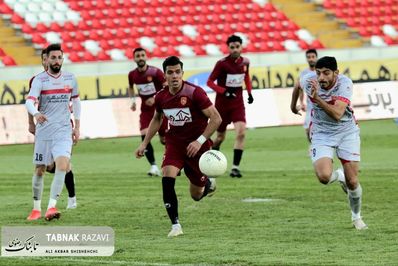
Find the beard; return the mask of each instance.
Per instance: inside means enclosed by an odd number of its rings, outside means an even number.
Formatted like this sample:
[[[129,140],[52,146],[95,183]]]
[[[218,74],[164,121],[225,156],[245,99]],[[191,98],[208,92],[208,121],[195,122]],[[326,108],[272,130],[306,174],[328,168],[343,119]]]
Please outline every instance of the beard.
[[[60,72],[61,68],[61,65],[49,65],[49,67],[53,73],[57,73],[56,74]]]
[[[139,60],[137,63],[138,67],[142,68],[143,67],[147,64],[146,63],[144,60]]]

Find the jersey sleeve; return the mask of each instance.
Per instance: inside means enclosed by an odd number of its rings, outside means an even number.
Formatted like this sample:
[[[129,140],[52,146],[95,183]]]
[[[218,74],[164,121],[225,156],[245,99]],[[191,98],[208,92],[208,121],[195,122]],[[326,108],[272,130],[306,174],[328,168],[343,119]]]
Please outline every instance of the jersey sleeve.
[[[207,81],[207,86],[214,90],[215,92],[223,94],[225,90],[226,89],[214,83],[218,78],[220,76],[222,67],[221,68],[221,63],[222,62],[218,61],[215,66],[209,77]]]
[[[353,84],[351,80],[347,78],[344,78],[340,84],[335,96],[334,97],[335,100],[340,100],[349,104],[351,103],[353,92]]]
[[[162,98],[160,93],[159,93],[155,95],[154,98],[155,101],[154,104],[156,112],[160,113],[164,113],[163,112],[161,105],[161,98]]]
[[[129,85],[131,89],[134,85],[133,74],[132,72],[129,72],[128,77]]]
[[[310,80],[315,79],[316,79],[316,74],[310,73],[301,77],[300,78],[299,84],[301,89],[308,95],[311,95],[311,87]]]
[[[28,94],[27,99],[30,99],[36,102],[38,99],[41,93],[42,89],[42,83],[39,78],[32,78],[31,80],[30,89]]]
[[[249,71],[250,62],[247,58],[248,63],[247,61],[245,75],[244,80],[246,89],[248,93],[249,94],[250,94],[252,90],[252,87]]]
[[[208,97],[205,91],[201,88],[197,87],[194,92],[193,95],[193,99],[195,103],[199,108],[201,110],[202,110],[206,109],[212,105],[212,103]]]
[[[79,92],[77,80],[75,76],[73,76],[72,91],[71,98],[75,98],[79,97]]]

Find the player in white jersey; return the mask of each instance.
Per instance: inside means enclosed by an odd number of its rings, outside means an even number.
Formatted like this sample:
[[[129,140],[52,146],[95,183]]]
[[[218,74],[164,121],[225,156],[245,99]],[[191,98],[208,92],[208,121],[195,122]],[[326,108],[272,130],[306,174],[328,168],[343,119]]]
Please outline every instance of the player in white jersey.
[[[298,81],[295,83],[292,95],[291,105],[291,109],[293,113],[301,115],[300,110],[306,112],[305,118],[303,126],[305,130],[308,141],[310,141],[309,132],[309,128],[312,109],[312,104],[308,96],[306,96],[306,105],[304,102],[304,93],[300,86],[300,80],[305,76],[310,73],[315,73],[315,66],[317,59],[318,55],[316,49],[310,49],[305,52],[307,62],[309,67],[305,69],[300,73]],[[297,100],[300,99],[300,104],[301,105],[297,106]]]
[[[77,202],[76,198],[75,189],[74,174],[72,170],[71,163],[69,169],[65,176],[65,185],[67,189],[68,193],[68,200],[67,209],[73,209],[77,208]],[[28,125],[29,123],[28,131],[35,136],[36,126],[33,116],[28,112]],[[32,181],[33,183],[39,179],[42,179],[45,173],[44,169],[40,167],[35,169],[35,177]],[[42,65],[45,71],[49,70],[48,69],[46,49],[42,49],[41,55]],[[52,164],[46,166],[46,171],[50,173],[55,173],[55,162],[50,163]],[[29,91],[32,83],[35,77],[32,77],[29,83]]]
[[[346,76],[339,74],[337,63],[335,58],[326,56],[319,59],[315,65],[316,73],[310,73],[301,79],[300,85],[309,97],[313,104],[313,110],[311,120],[310,131],[312,159],[315,172],[320,182],[326,185],[332,183],[337,180],[341,183],[348,195],[349,203],[351,208],[352,220],[354,227],[359,230],[367,229],[367,225],[363,221],[360,213],[361,209],[362,191],[358,178],[360,155],[360,143],[359,128],[357,124],[350,105],[353,91],[352,81]],[[339,169],[333,172],[333,164],[334,150],[343,165],[343,170]]]
[[[48,207],[45,216],[47,221],[60,217],[60,213],[55,206],[62,191],[65,175],[68,170],[72,146],[73,143],[77,143],[80,135],[80,102],[78,88],[76,79],[74,75],[61,70],[63,59],[63,52],[59,44],[53,44],[48,46],[46,50],[48,66],[48,70],[39,74],[34,78],[25,104],[29,113],[34,116],[37,122],[36,126],[34,155],[33,162],[37,168],[43,169],[53,161],[55,161],[56,167],[55,173],[50,191],[50,197]],[[43,180],[33,176],[33,182],[34,206],[28,220],[38,220],[41,216],[41,196],[43,189]],[[72,99],[75,122],[73,129],[70,119],[70,99]],[[39,110],[35,106],[35,101],[39,101]]]

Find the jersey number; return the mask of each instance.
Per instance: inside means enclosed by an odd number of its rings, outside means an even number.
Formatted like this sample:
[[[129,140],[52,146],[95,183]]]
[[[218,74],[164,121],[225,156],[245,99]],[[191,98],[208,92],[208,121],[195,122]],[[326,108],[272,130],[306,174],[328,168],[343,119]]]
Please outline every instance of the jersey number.
[[[35,156],[36,157],[35,160],[38,161],[43,161],[43,155],[41,154],[36,153]]]
[[[313,147],[312,152],[313,157],[317,156],[316,155],[316,149],[314,148]]]

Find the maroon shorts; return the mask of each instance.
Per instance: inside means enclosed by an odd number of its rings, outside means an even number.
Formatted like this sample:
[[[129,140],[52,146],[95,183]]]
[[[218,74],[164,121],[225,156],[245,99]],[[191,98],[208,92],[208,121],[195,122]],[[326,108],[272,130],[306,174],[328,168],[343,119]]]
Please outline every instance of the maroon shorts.
[[[200,187],[204,187],[208,178],[200,172],[199,165],[199,159],[202,154],[211,148],[211,141],[209,140],[203,144],[201,148],[195,156],[191,158],[187,156],[187,152],[186,149],[187,145],[177,145],[166,141],[166,148],[162,165],[162,167],[169,165],[175,166],[179,169],[183,168],[186,175],[189,179],[191,183],[195,185]]]
[[[148,128],[150,123],[152,119],[154,114],[154,110],[149,110],[151,111],[141,111],[140,118],[140,130],[142,130]],[[168,126],[168,123],[167,118],[164,117],[160,128],[158,132],[160,136],[165,136]]]
[[[246,122],[245,112],[245,108],[243,102],[236,104],[228,104],[228,102],[224,101],[217,102],[217,100],[215,106],[218,111],[219,112],[222,119],[222,123],[220,125],[217,130],[219,132],[225,132],[228,125],[232,122]]]

